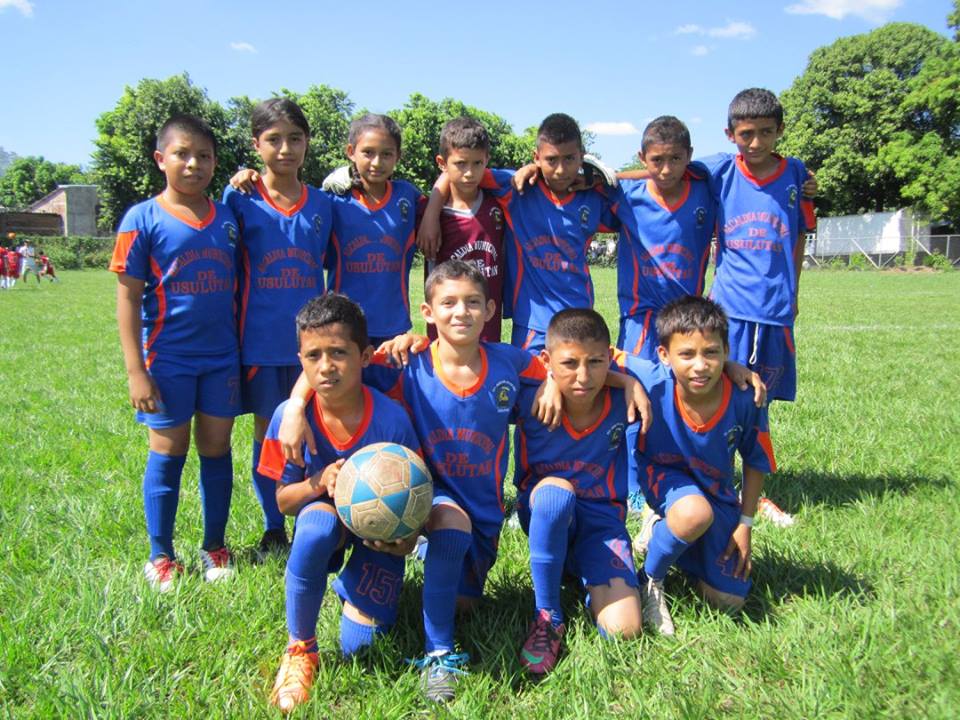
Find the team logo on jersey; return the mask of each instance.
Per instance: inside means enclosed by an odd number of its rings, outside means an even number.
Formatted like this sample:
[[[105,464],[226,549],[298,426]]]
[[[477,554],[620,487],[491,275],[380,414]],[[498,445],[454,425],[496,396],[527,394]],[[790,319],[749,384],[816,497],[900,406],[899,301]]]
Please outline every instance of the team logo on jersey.
[[[506,379],[496,384],[492,392],[494,400],[498,410],[502,412],[510,410],[512,405],[512,398],[516,391],[516,387]]]
[[[787,187],[788,201],[788,206],[791,208],[797,207],[796,206],[798,194],[798,190],[796,185],[791,185]]]
[[[493,206],[490,211],[490,216],[493,220],[498,231],[502,229],[503,223],[503,212],[499,206]]]
[[[742,427],[735,423],[726,433],[726,439],[728,450],[732,452],[735,448],[738,442],[738,439],[742,432]]]
[[[613,425],[608,432],[609,446],[610,451],[618,448],[623,438],[625,428],[623,423],[618,423]]]
[[[230,221],[224,222],[222,227],[228,237],[229,243],[232,247],[236,242],[239,235],[237,227]]]
[[[587,227],[589,222],[590,214],[590,208],[586,205],[582,205],[578,210],[579,215],[580,223],[582,227]]]
[[[313,227],[316,234],[321,235],[323,234],[323,219],[321,215],[317,214],[313,216],[312,221]]]
[[[695,212],[696,226],[697,228],[701,228],[704,226],[706,215],[706,210],[703,206],[696,208]]]
[[[411,205],[408,199],[404,198],[401,198],[398,203],[399,208],[402,221],[406,221],[408,218],[411,209]]]

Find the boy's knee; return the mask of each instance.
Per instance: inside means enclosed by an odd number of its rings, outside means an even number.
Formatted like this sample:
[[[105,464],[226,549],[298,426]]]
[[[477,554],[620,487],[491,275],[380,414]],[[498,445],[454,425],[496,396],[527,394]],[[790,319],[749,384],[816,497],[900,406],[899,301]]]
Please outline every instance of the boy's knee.
[[[688,495],[675,502],[668,511],[666,519],[670,530],[679,538],[687,542],[692,542],[704,534],[710,527],[714,520],[714,513],[708,500],[701,495]]]
[[[472,524],[469,517],[464,510],[457,505],[444,502],[434,506],[431,510],[427,523],[428,530],[433,531],[444,529],[457,530],[468,533],[472,533]]]
[[[607,585],[589,587],[590,598],[597,626],[605,637],[617,637],[623,639],[631,639],[642,635],[642,606],[637,588],[631,587],[621,578],[615,578]]]

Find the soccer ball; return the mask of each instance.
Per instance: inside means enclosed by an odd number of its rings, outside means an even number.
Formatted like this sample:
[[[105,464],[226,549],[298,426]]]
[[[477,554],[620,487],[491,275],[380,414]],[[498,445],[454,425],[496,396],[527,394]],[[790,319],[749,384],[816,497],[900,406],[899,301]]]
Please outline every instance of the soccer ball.
[[[339,517],[352,532],[364,539],[390,541],[407,538],[419,530],[426,520],[432,505],[433,486],[430,474],[420,457],[410,449],[396,443],[380,442],[358,449],[342,466],[337,477],[334,499]]]

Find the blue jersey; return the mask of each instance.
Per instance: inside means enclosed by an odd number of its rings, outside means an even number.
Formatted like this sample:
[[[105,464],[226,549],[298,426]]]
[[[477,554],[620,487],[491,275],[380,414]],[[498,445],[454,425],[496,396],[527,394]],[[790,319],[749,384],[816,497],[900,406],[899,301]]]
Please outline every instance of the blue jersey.
[[[476,529],[488,536],[498,534],[504,517],[503,483],[509,461],[507,447],[510,415],[517,401],[522,384],[537,387],[547,374],[540,360],[513,346],[497,343],[480,343],[482,371],[475,385],[469,388],[460,388],[447,379],[437,356],[438,346],[435,341],[427,351],[411,355],[407,368],[391,371],[395,382],[390,395],[401,400],[407,408],[424,451],[424,458],[434,477],[436,495],[448,495],[466,511]],[[389,371],[379,371],[378,377],[387,379]]]
[[[121,221],[109,269],[145,282],[142,307],[143,347],[148,367],[157,353],[185,355],[218,355],[237,351],[235,300],[236,281],[235,256],[238,228],[234,215],[226,206],[209,201],[209,213],[200,221],[179,215],[160,195],[131,207]]]
[[[275,204],[262,182],[258,182],[253,194],[247,195],[227,186],[223,199],[237,217],[240,229],[239,253],[240,275],[239,339],[242,365],[275,366],[296,365],[298,348],[294,324],[295,315],[307,301],[324,292],[324,258],[332,226],[331,202],[325,193],[304,185],[298,202],[287,211]]]
[[[738,390],[724,374],[722,378],[722,400],[715,414],[705,423],[699,424],[692,420],[679,398],[675,377],[669,367],[660,363],[652,363],[627,353],[617,353],[617,363],[643,384],[653,408],[653,421],[646,435],[638,435],[636,457],[639,475],[646,478],[656,496],[658,468],[670,468],[681,471],[694,479],[702,489],[716,500],[733,504],[740,503],[734,481],[735,453],[739,452],[744,464],[764,473],[775,472],[776,464],[769,434],[767,409],[755,407],[752,389]]]
[[[565,479],[572,484],[578,500],[615,503],[623,517],[627,490],[627,449],[624,437],[627,424],[624,393],[606,387],[601,390],[603,406],[600,415],[590,427],[577,431],[565,415],[560,428],[551,431],[528,411],[534,395],[525,391],[521,393],[516,431],[517,441],[517,465],[514,480],[520,494],[529,493],[540,479],[550,476]]]
[[[786,326],[793,326],[798,272],[796,257],[798,246],[805,242],[805,233],[815,227],[812,202],[801,197],[802,186],[808,174],[802,162],[794,158],[780,158],[778,170],[762,180],[753,176],[740,155],[720,154],[696,161],[708,169],[715,184],[719,201],[717,269],[710,295],[731,317],[762,323]]]
[[[594,292],[587,261],[587,248],[595,232],[609,232],[614,224],[611,203],[605,195],[594,189],[579,191],[560,200],[542,180],[521,195],[512,188],[512,171],[488,169],[481,184],[500,201],[511,236],[505,242],[505,259],[508,282],[504,299],[505,307],[510,309],[515,324],[544,332],[555,313],[566,308],[593,308]]]
[[[683,195],[672,205],[667,205],[651,180],[621,180],[614,212],[620,223],[617,278],[620,315],[626,317],[652,310],[657,311],[678,297],[702,294],[711,241],[717,218],[717,204],[709,182],[689,174],[683,181]]]
[[[331,289],[345,294],[358,303],[365,312],[370,337],[392,337],[411,329],[408,292],[410,271],[415,251],[415,236],[418,213],[422,211],[423,197],[413,185],[403,181],[390,181],[383,199],[374,206],[368,206],[362,193],[355,189],[345,196],[333,196],[333,231],[328,262],[331,269],[328,285]]]
[[[312,454],[304,441],[303,447],[304,467],[285,461],[278,436],[286,401],[276,408],[266,432],[258,472],[283,484],[299,483],[317,473],[322,473],[325,467],[341,458],[347,458],[356,451],[370,444],[380,442],[390,442],[399,444],[419,452],[420,446],[406,412],[395,402],[376,390],[363,386],[363,418],[353,437],[342,443],[333,438],[325,425],[316,396],[309,402],[305,409],[307,421],[316,441],[317,453]]]

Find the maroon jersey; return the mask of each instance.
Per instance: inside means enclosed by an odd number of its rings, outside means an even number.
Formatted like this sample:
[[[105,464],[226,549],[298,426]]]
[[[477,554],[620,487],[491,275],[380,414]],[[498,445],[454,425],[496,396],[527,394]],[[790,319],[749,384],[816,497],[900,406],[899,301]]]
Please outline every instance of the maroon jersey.
[[[484,326],[481,339],[488,342],[500,342],[501,327],[504,263],[503,250],[504,222],[503,212],[495,199],[482,192],[470,210],[461,210],[445,207],[440,217],[441,245],[437,254],[437,263],[453,259],[461,260],[477,266],[486,278],[489,296],[496,304],[495,314]],[[431,339],[437,339],[434,325],[427,325]],[[432,266],[429,262],[425,268],[425,278]]]
[[[19,278],[20,274],[20,270],[21,254],[15,250],[11,249],[7,251],[5,259],[6,263],[6,274],[11,277]]]

